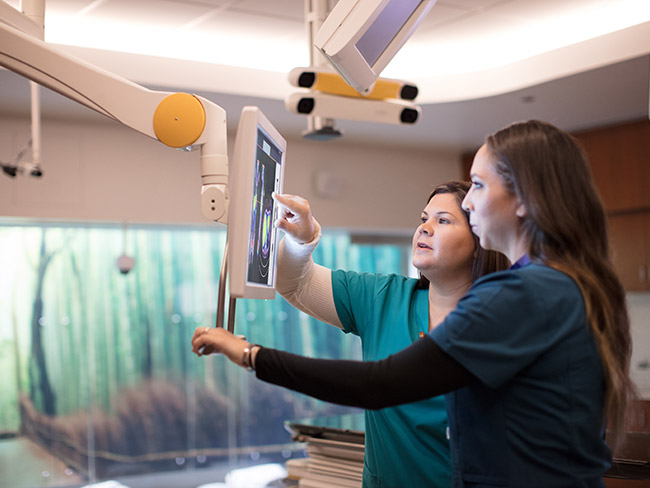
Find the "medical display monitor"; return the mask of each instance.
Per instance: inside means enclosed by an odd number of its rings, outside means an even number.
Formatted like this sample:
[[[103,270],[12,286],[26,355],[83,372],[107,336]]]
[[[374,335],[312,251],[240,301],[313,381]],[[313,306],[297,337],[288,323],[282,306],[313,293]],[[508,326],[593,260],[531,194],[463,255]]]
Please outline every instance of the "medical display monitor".
[[[237,130],[235,145],[229,172],[229,184],[230,200],[228,224],[228,268],[230,295],[237,298],[254,298],[271,299],[275,297],[276,269],[277,230],[273,224],[277,216],[277,206],[272,197],[273,192],[281,193],[282,189],[286,148],[286,141],[257,107],[244,107]]]
[[[369,93],[381,72],[397,53],[414,32],[416,28],[436,2],[436,0],[339,0],[321,27],[314,40],[314,44],[346,81],[360,93]]]

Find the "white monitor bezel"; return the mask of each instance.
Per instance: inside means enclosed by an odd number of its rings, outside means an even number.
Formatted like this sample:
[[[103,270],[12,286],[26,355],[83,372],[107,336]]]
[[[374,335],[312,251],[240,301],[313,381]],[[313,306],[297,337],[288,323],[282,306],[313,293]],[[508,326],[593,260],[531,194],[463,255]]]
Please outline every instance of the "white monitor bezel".
[[[286,141],[258,107],[246,106],[242,111],[237,131],[233,155],[229,171],[229,189],[230,197],[228,227],[228,271],[230,296],[237,298],[270,299],[275,298],[278,237],[278,230],[272,225],[277,215],[277,204],[273,201],[273,215],[271,219],[272,230],[270,268],[271,276],[269,286],[248,281],[248,247],[250,234],[254,177],[256,161],[258,127],[272,140],[282,152],[279,168],[279,177],[275,192],[282,193],[287,145]]]
[[[348,83],[360,93],[369,93],[381,72],[411,36],[419,24],[426,16],[437,0],[423,0],[414,11],[372,66],[366,60],[356,47],[357,43],[372,25],[382,11],[393,1],[398,2],[402,0],[340,0],[333,9],[321,27],[314,40],[314,45],[328,60],[332,66],[344,79]]]

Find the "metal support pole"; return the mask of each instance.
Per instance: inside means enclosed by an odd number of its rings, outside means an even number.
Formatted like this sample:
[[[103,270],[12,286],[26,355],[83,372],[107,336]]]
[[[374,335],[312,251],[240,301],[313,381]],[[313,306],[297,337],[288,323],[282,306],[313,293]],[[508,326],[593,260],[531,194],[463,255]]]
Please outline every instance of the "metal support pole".
[[[31,104],[32,162],[35,168],[40,168],[41,156],[41,107],[40,86],[36,83],[30,80]],[[22,0],[20,3],[20,9],[23,14],[37,24],[40,28],[40,33],[39,40],[44,40],[44,28],[45,0]]]
[[[307,29],[307,34],[310,57],[309,55],[310,67],[316,68],[328,66],[328,62],[318,50],[314,47],[314,40],[320,28],[331,10],[330,5],[330,0],[305,0],[305,18]],[[336,128],[336,120],[332,118],[328,118],[317,116],[308,116],[307,119],[308,128],[301,134],[306,138],[321,140],[326,140],[342,136],[342,132]]]

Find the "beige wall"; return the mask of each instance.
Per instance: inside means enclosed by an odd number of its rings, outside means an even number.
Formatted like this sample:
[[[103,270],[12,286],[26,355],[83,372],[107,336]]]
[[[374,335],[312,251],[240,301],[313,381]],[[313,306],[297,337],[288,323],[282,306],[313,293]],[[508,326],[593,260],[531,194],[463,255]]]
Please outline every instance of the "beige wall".
[[[143,135],[112,122],[81,122],[43,120],[42,165],[44,176],[40,179],[24,176],[11,179],[0,173],[0,217],[77,221],[93,221],[145,223],[208,224],[200,210],[199,152],[185,153],[167,147]],[[303,195],[310,200],[315,215],[324,226],[375,232],[379,230],[410,232],[415,225],[427,194],[436,183],[460,177],[460,155],[452,151],[411,150],[394,148],[382,140],[382,145],[353,145],[343,139],[325,142],[290,139],[287,154],[285,191]],[[29,119],[0,118],[0,161],[11,160],[30,138]],[[229,154],[234,145],[230,139]]]

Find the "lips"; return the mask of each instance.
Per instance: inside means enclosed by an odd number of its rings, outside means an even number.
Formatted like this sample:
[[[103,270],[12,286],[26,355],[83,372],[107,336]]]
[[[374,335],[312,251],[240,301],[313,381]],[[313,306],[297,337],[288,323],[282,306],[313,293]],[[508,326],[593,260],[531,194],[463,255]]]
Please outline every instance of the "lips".
[[[418,242],[417,244],[417,248],[420,249],[431,249],[431,247],[422,242]]]

